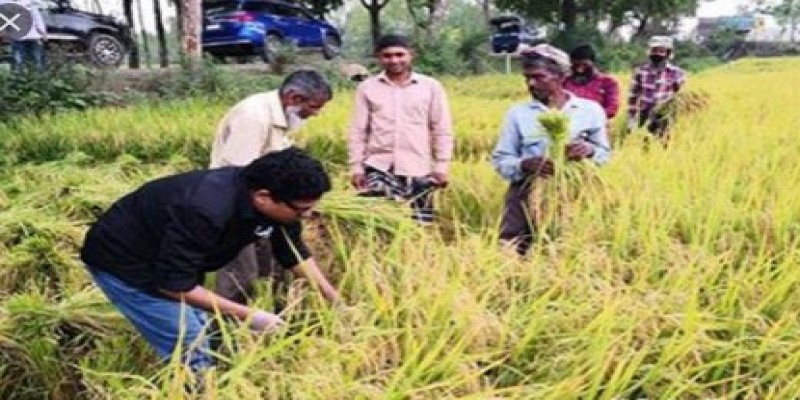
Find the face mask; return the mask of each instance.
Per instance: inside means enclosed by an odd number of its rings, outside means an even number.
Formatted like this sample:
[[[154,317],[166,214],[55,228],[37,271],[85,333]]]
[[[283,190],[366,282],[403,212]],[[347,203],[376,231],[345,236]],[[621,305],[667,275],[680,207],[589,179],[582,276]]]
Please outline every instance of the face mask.
[[[594,69],[587,69],[579,73],[579,72],[572,71],[571,79],[575,82],[579,84],[585,84],[590,81],[594,74]]]
[[[533,89],[531,92],[534,99],[542,103],[542,104],[549,105],[549,99],[550,97],[548,91]]]
[[[658,54],[651,54],[649,57],[652,63],[656,65],[660,65],[661,64],[666,60],[666,56]]]
[[[289,129],[292,130],[298,129],[304,125],[305,121],[300,115],[302,108],[299,106],[287,106],[285,111],[287,119],[287,124]]]

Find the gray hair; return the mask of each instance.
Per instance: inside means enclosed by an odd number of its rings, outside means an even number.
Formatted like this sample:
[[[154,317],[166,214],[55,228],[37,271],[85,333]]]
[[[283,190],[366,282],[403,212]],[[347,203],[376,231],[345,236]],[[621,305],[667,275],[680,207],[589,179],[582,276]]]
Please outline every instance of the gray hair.
[[[563,68],[554,61],[548,58],[540,56],[527,56],[523,58],[523,63],[522,61],[523,68],[539,68],[544,69],[553,74],[560,76],[565,76],[566,74]]]
[[[300,69],[289,74],[283,81],[278,93],[282,96],[291,90],[292,91],[308,98],[315,97],[323,97],[327,100],[332,99],[333,95],[331,87],[324,76],[318,72],[312,69]]]

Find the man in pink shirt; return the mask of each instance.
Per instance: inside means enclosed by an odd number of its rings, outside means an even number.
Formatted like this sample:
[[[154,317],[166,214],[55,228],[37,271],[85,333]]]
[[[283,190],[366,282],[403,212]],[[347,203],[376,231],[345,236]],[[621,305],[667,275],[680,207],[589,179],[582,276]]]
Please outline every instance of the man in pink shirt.
[[[448,181],[448,171],[452,156],[454,143],[451,117],[445,92],[441,84],[433,78],[412,71],[412,63],[414,55],[410,42],[406,37],[398,35],[385,35],[376,42],[375,53],[383,70],[380,74],[367,79],[359,85],[356,93],[355,108],[349,128],[348,151],[352,185],[363,195],[383,196],[410,202],[412,209],[412,218],[423,224],[433,223],[432,191],[436,187],[445,187]]]
[[[591,45],[586,44],[575,47],[569,54],[571,63],[571,73],[564,82],[564,88],[579,97],[595,101],[601,105],[609,122],[615,117],[619,109],[619,84],[615,78],[600,71],[596,65],[596,53]]]

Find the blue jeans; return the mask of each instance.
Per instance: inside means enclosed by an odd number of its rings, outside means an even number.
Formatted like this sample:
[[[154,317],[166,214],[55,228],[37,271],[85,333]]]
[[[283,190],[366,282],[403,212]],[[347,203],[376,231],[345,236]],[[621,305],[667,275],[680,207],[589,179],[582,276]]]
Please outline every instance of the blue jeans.
[[[186,364],[194,371],[199,371],[212,366],[214,362],[209,352],[209,341],[205,332],[207,315],[204,311],[174,300],[159,297],[130,285],[110,273],[89,266],[89,270],[97,284],[109,299],[146,339],[162,359],[169,359],[178,345],[182,347],[182,363]]]
[[[43,72],[44,68],[44,48],[42,42],[39,40],[21,40],[12,42],[12,52],[13,58],[12,71],[15,73],[21,73],[26,65],[32,63],[38,72]]]

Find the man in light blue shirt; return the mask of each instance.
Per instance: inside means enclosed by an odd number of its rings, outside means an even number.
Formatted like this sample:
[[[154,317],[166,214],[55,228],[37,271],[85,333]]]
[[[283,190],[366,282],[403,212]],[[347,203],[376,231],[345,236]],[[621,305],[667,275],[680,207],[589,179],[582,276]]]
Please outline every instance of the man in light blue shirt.
[[[492,154],[492,164],[500,175],[511,184],[506,196],[501,225],[500,239],[506,244],[514,246],[518,253],[524,254],[531,245],[536,222],[529,219],[529,199],[532,181],[544,179],[554,174],[554,164],[547,156],[547,150],[550,145],[549,137],[538,121],[538,115],[553,108],[562,111],[569,119],[569,136],[566,152],[567,160],[575,161],[589,160],[599,165],[606,163],[611,154],[606,128],[606,116],[601,106],[593,101],[582,99],[564,90],[562,86],[570,68],[570,57],[560,50],[545,43],[534,47],[523,55],[523,75],[534,102],[512,106],[506,116],[499,140]]]

